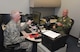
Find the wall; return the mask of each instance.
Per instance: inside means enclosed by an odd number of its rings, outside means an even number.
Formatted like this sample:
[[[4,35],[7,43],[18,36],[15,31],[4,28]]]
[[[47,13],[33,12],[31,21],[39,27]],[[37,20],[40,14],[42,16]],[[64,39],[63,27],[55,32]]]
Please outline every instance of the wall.
[[[41,17],[47,16],[54,15],[55,11],[55,9],[53,8],[31,8],[30,12],[31,11],[32,14],[32,11],[37,11],[41,13]]]
[[[62,2],[60,10],[59,8],[56,9],[55,14],[58,14],[58,16],[62,16],[61,15],[62,10],[67,8],[69,11],[69,18],[70,16],[73,20],[74,19],[75,22],[71,30],[70,34],[73,36],[78,38],[79,37],[80,29],[80,9],[79,4],[80,6],[80,0],[64,0],[60,1]]]
[[[18,10],[22,12],[23,12],[23,14],[29,13],[29,0],[0,0],[0,14],[4,13],[2,14],[6,13],[10,13],[12,9],[13,10]]]

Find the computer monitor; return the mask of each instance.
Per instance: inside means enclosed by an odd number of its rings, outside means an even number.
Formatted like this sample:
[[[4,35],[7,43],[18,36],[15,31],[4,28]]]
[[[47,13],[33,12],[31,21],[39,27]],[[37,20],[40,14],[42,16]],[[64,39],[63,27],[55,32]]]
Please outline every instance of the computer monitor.
[[[34,23],[39,24],[40,26],[40,21],[41,13],[36,11],[33,11],[32,15],[33,13],[33,19]]]

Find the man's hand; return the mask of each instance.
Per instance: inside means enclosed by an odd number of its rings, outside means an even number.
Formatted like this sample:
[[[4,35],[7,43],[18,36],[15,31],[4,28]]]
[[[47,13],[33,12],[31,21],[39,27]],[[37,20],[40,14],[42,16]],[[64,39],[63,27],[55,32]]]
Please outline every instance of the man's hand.
[[[59,26],[63,26],[63,24],[59,22],[56,24]]]
[[[26,38],[30,35],[26,35],[25,33],[24,38]]]
[[[31,25],[31,24],[33,21],[32,20],[28,20],[26,23],[29,25]]]
[[[28,37],[30,33],[26,33],[25,31],[21,31],[21,32],[25,39],[26,38]]]
[[[53,29],[56,29],[56,26],[52,26]]]

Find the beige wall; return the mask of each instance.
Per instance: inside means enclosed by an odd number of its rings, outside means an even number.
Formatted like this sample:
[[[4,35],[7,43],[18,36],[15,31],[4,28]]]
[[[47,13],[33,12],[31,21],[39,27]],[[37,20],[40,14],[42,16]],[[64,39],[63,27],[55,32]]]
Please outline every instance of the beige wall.
[[[55,9],[53,8],[35,8],[30,10],[32,13],[32,11],[36,11],[41,12],[41,17],[47,16],[54,15],[55,11]]]
[[[61,15],[62,10],[66,8],[69,9],[69,18],[70,16],[73,20],[74,19],[75,22],[71,31],[70,34],[78,38],[79,37],[80,27],[80,5],[79,7],[80,3],[80,0],[62,0],[61,3],[62,1],[61,8],[60,9],[56,9],[55,13],[56,12],[55,14],[58,14],[58,16],[62,16]]]
[[[19,10],[25,14],[25,13],[29,13],[29,0],[0,0],[0,13],[10,13],[11,10]]]

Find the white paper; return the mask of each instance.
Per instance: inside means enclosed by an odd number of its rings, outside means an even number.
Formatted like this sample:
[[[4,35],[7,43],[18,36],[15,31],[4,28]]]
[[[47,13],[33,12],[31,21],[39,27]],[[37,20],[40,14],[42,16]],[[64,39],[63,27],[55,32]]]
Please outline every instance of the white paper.
[[[45,30],[47,31],[43,32],[43,34],[52,38],[55,38],[59,36],[60,34],[52,31],[50,30]]]
[[[41,30],[42,33],[46,32],[48,30]]]

